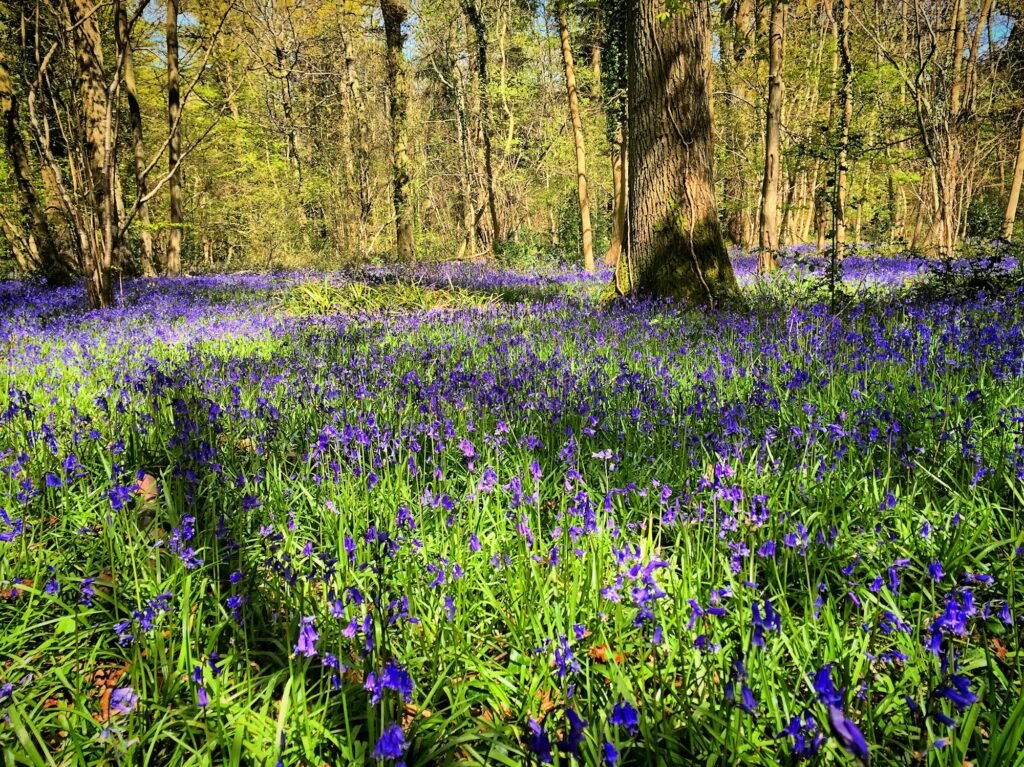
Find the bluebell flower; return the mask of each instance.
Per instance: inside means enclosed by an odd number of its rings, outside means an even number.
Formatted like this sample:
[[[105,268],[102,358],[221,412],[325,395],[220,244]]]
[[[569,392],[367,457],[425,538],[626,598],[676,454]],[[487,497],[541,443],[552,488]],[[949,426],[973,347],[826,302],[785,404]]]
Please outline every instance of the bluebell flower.
[[[381,702],[385,690],[391,690],[398,693],[404,701],[410,702],[414,688],[414,683],[409,672],[394,662],[389,662],[379,673],[371,671],[367,676],[363,687],[371,694],[370,705],[375,705]]]
[[[609,767],[613,767],[618,764],[619,753],[614,744],[606,740],[603,747],[603,757],[605,765]]]
[[[130,714],[136,707],[139,700],[138,696],[131,687],[118,687],[111,691],[109,702],[110,709],[124,715]]]
[[[948,677],[947,683],[940,685],[934,693],[951,701],[960,713],[978,700],[977,695],[970,688],[970,681],[966,676],[959,674],[953,674]]]
[[[317,653],[316,643],[319,639],[319,635],[315,629],[314,624],[315,619],[312,615],[307,617],[303,617],[300,621],[298,640],[294,650],[297,655],[303,655],[306,657],[315,657]]]
[[[582,719],[572,707],[568,707],[565,713],[568,726],[565,732],[564,738],[559,742],[558,746],[560,751],[573,755],[577,758],[581,758],[580,746],[585,738],[584,731],[588,722]]]
[[[541,764],[550,764],[553,760],[550,739],[542,725],[530,717],[528,721],[529,732],[528,737],[528,748],[536,756]]]
[[[636,734],[638,730],[639,718],[637,709],[631,705],[628,701],[621,701],[613,706],[612,714],[609,718],[609,724],[620,726],[632,735]]]
[[[408,746],[403,731],[397,723],[392,722],[387,725],[375,745],[372,755],[375,760],[379,762],[389,760],[396,760],[396,767],[405,763],[401,761]]]
[[[835,705],[828,705],[828,718],[832,733],[843,747],[849,753],[867,763],[869,756],[869,749],[866,741],[856,724],[846,717],[842,709]]]

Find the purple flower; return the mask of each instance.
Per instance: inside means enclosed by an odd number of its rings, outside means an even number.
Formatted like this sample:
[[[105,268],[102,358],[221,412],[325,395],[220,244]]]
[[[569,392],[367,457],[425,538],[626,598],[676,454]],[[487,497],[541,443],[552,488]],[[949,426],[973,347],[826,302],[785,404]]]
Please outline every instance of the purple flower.
[[[537,756],[538,760],[541,764],[550,764],[553,760],[551,750],[551,745],[549,737],[541,724],[532,719],[528,719],[528,725],[530,732],[528,738],[528,746],[530,751]]]
[[[120,687],[114,689],[111,693],[109,701],[110,709],[124,715],[130,714],[137,706],[139,699],[131,687]]]
[[[584,739],[584,730],[588,722],[582,719],[572,707],[566,708],[566,718],[568,726],[563,739],[558,745],[560,751],[571,754],[577,758],[581,758],[580,747]]]
[[[837,690],[834,685],[831,674],[832,667],[831,664],[826,664],[819,669],[815,676],[813,685],[819,699],[825,706],[841,705],[843,701],[843,697],[842,692]]]
[[[856,724],[846,717],[842,709],[834,705],[828,705],[828,718],[832,733],[843,747],[851,754],[865,762],[869,759],[869,751],[867,743]]]
[[[311,658],[317,655],[316,641],[320,638],[314,627],[314,617],[311,616],[307,617],[303,617],[300,622],[298,640],[294,650],[296,654]]]
[[[380,673],[370,672],[366,677],[364,688],[371,693],[371,705],[377,705],[381,701],[385,690],[391,690],[397,692],[406,703],[411,700],[414,684],[410,674],[405,669],[393,662],[389,662]]]
[[[400,764],[404,764],[401,760],[408,747],[403,731],[397,723],[392,722],[385,727],[373,750],[373,758],[377,761],[394,760]]]
[[[620,726],[633,736],[637,733],[639,721],[638,712],[628,701],[623,701],[614,705],[609,721],[610,724]]]
[[[618,763],[619,753],[614,744],[608,741],[605,741],[603,749],[603,755],[604,763],[610,767],[614,767]]]
[[[935,691],[936,695],[946,698],[951,701],[960,713],[978,700],[977,695],[970,688],[970,682],[967,677],[959,674],[951,674],[948,679],[948,683],[939,686]]]

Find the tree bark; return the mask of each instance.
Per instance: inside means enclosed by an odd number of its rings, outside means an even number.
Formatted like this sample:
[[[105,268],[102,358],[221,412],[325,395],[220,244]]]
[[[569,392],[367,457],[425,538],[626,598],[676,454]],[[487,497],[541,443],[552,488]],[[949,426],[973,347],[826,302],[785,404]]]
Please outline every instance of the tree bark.
[[[1024,122],[1022,122],[1019,134],[1016,160],[1002,229],[1002,237],[1007,241],[1012,241],[1015,227],[1016,215],[1020,197],[1021,188],[1024,181]]]
[[[29,224],[24,239],[25,246],[19,259],[19,267],[27,274],[45,273],[50,280],[59,283],[67,283],[70,277],[60,263],[45,211],[34,186],[28,152],[18,125],[18,102],[5,58],[0,53],[0,120],[3,124],[5,152],[18,188],[23,218]]]
[[[357,195],[359,214],[360,235],[359,250],[365,249],[367,232],[372,216],[372,207],[369,127],[366,117],[366,106],[359,80],[355,72],[354,57],[349,39],[346,35],[344,43],[344,62],[346,119],[349,127],[350,151],[355,161],[355,174],[357,178]]]
[[[381,8],[384,20],[387,54],[386,69],[390,107],[390,117],[392,140],[392,191],[396,224],[396,254],[398,259],[404,261],[414,261],[413,226],[409,190],[411,181],[408,151],[408,88],[404,47],[405,37],[402,27],[406,20],[408,12],[403,0],[381,0]]]
[[[754,100],[739,70],[749,53],[755,29],[755,18],[752,0],[739,0],[722,4],[723,26],[721,34],[722,70],[725,90],[730,96],[722,105],[724,143],[726,156],[732,158],[731,168],[727,172],[723,185],[725,200],[725,234],[728,240],[746,251],[753,247],[754,227],[749,205],[748,158],[749,131],[743,110]]]
[[[470,25],[473,29],[476,43],[476,53],[475,57],[480,95],[480,132],[483,146],[486,201],[491,223],[492,248],[499,246],[504,237],[497,210],[492,150],[490,116],[490,104],[488,58],[488,38],[486,25],[475,0],[463,0],[462,4],[463,10]]]
[[[627,177],[628,157],[627,141],[625,136],[624,129],[620,127],[613,138],[612,147],[612,173],[613,199],[610,246],[605,256],[604,262],[607,267],[615,267],[619,260],[626,236],[626,219],[628,200],[628,181]]]
[[[178,0],[167,0],[166,36],[167,82],[169,137],[168,150],[168,158],[170,178],[168,183],[169,195],[169,223],[165,270],[168,275],[177,276],[181,273],[182,228],[184,216],[183,209],[183,196],[180,164],[181,160],[181,118],[178,25]]]
[[[759,223],[758,256],[758,272],[765,275],[777,268],[776,253],[779,247],[779,183],[781,171],[781,132],[783,89],[783,65],[786,3],[781,0],[772,0],[769,35],[769,65],[765,139],[765,161],[762,182],[762,200]]]
[[[711,116],[710,12],[707,0],[693,0],[681,11],[662,19],[666,9],[664,0],[630,4],[628,16],[629,206],[627,246],[616,268],[615,285],[620,295],[653,294],[710,305],[737,288],[718,220],[713,173],[713,142]]]
[[[838,94],[839,102],[839,137],[834,204],[834,245],[836,258],[844,257],[846,244],[850,127],[853,115],[852,66],[849,38],[849,4],[851,0],[836,0],[836,18],[841,81]]]
[[[581,119],[567,14],[564,2],[559,4],[558,15],[560,37],[566,85],[569,114],[573,130],[577,171],[577,183],[583,256],[585,269],[589,272],[595,272],[595,264],[587,172],[585,141]]]
[[[121,1],[117,6],[115,34],[117,47],[123,60],[123,85],[126,97],[132,146],[137,198],[141,199],[146,195],[148,188],[146,175],[147,159],[143,138],[143,127],[133,62],[133,53],[130,40],[126,7]],[[150,216],[148,203],[143,203],[139,208],[137,215],[140,227],[140,252],[143,277],[150,277],[156,274]]]
[[[79,92],[83,122],[84,182],[91,211],[91,222],[86,236],[81,236],[88,302],[93,309],[103,309],[113,305],[111,270],[117,226],[113,195],[113,162],[111,113],[101,56],[101,41],[96,7],[91,0],[67,0],[68,13],[73,29],[73,41],[78,68]]]

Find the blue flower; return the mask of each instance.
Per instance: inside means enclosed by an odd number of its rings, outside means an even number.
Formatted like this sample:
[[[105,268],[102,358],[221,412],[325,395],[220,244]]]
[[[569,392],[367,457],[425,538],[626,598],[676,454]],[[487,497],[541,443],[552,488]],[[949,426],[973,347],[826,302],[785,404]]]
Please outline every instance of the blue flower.
[[[839,742],[849,753],[866,762],[869,757],[869,751],[867,743],[856,724],[846,717],[842,709],[834,705],[828,705],[828,717],[831,730],[833,734]]]
[[[366,677],[364,688],[371,693],[371,705],[375,705],[381,702],[385,690],[391,690],[397,692],[405,702],[411,701],[414,683],[408,671],[393,662],[389,662],[380,673],[370,672]]]
[[[948,683],[939,686],[935,691],[936,695],[946,698],[951,701],[960,713],[978,700],[977,696],[970,688],[970,682],[967,677],[957,674],[949,675]]]
[[[628,701],[623,701],[614,705],[609,721],[610,724],[620,726],[632,735],[637,734],[639,721],[638,712]]]
[[[582,719],[572,707],[566,708],[566,717],[568,724],[568,728],[562,741],[559,742],[559,750],[564,753],[568,753],[578,758],[581,758],[580,747],[584,739],[584,730],[588,722]]]
[[[542,725],[531,718],[527,720],[530,732],[528,738],[528,747],[531,752],[537,756],[539,762],[543,764],[550,764],[553,760],[550,739]]]
[[[836,690],[831,676],[832,664],[826,664],[819,669],[815,676],[814,683],[814,688],[820,701],[826,706],[841,705],[843,701],[843,696],[841,691]]]
[[[296,654],[304,655],[306,657],[315,657],[317,654],[316,642],[320,638],[314,627],[314,617],[311,616],[307,617],[303,617],[300,622],[298,640],[294,650]]]
[[[408,746],[401,728],[397,723],[392,722],[385,727],[374,748],[372,755],[376,761],[395,760],[399,765],[404,764],[401,760]]]
[[[613,767],[618,764],[619,753],[614,744],[608,741],[605,741],[603,749],[603,753],[604,763],[609,767]]]
[[[126,715],[131,713],[137,706],[139,699],[132,688],[127,686],[116,688],[111,692],[109,703],[110,709],[119,713]]]

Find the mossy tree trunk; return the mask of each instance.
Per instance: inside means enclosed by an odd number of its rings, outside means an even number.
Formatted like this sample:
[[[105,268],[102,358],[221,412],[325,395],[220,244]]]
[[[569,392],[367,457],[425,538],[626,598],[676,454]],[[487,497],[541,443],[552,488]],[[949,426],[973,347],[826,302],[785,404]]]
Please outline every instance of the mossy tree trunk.
[[[384,21],[387,55],[386,60],[387,83],[390,102],[390,119],[392,139],[392,192],[396,222],[396,254],[398,259],[404,261],[414,261],[412,209],[409,194],[411,179],[408,146],[408,96],[407,69],[404,50],[405,35],[402,28],[408,16],[408,10],[403,0],[381,0],[381,8]]]

